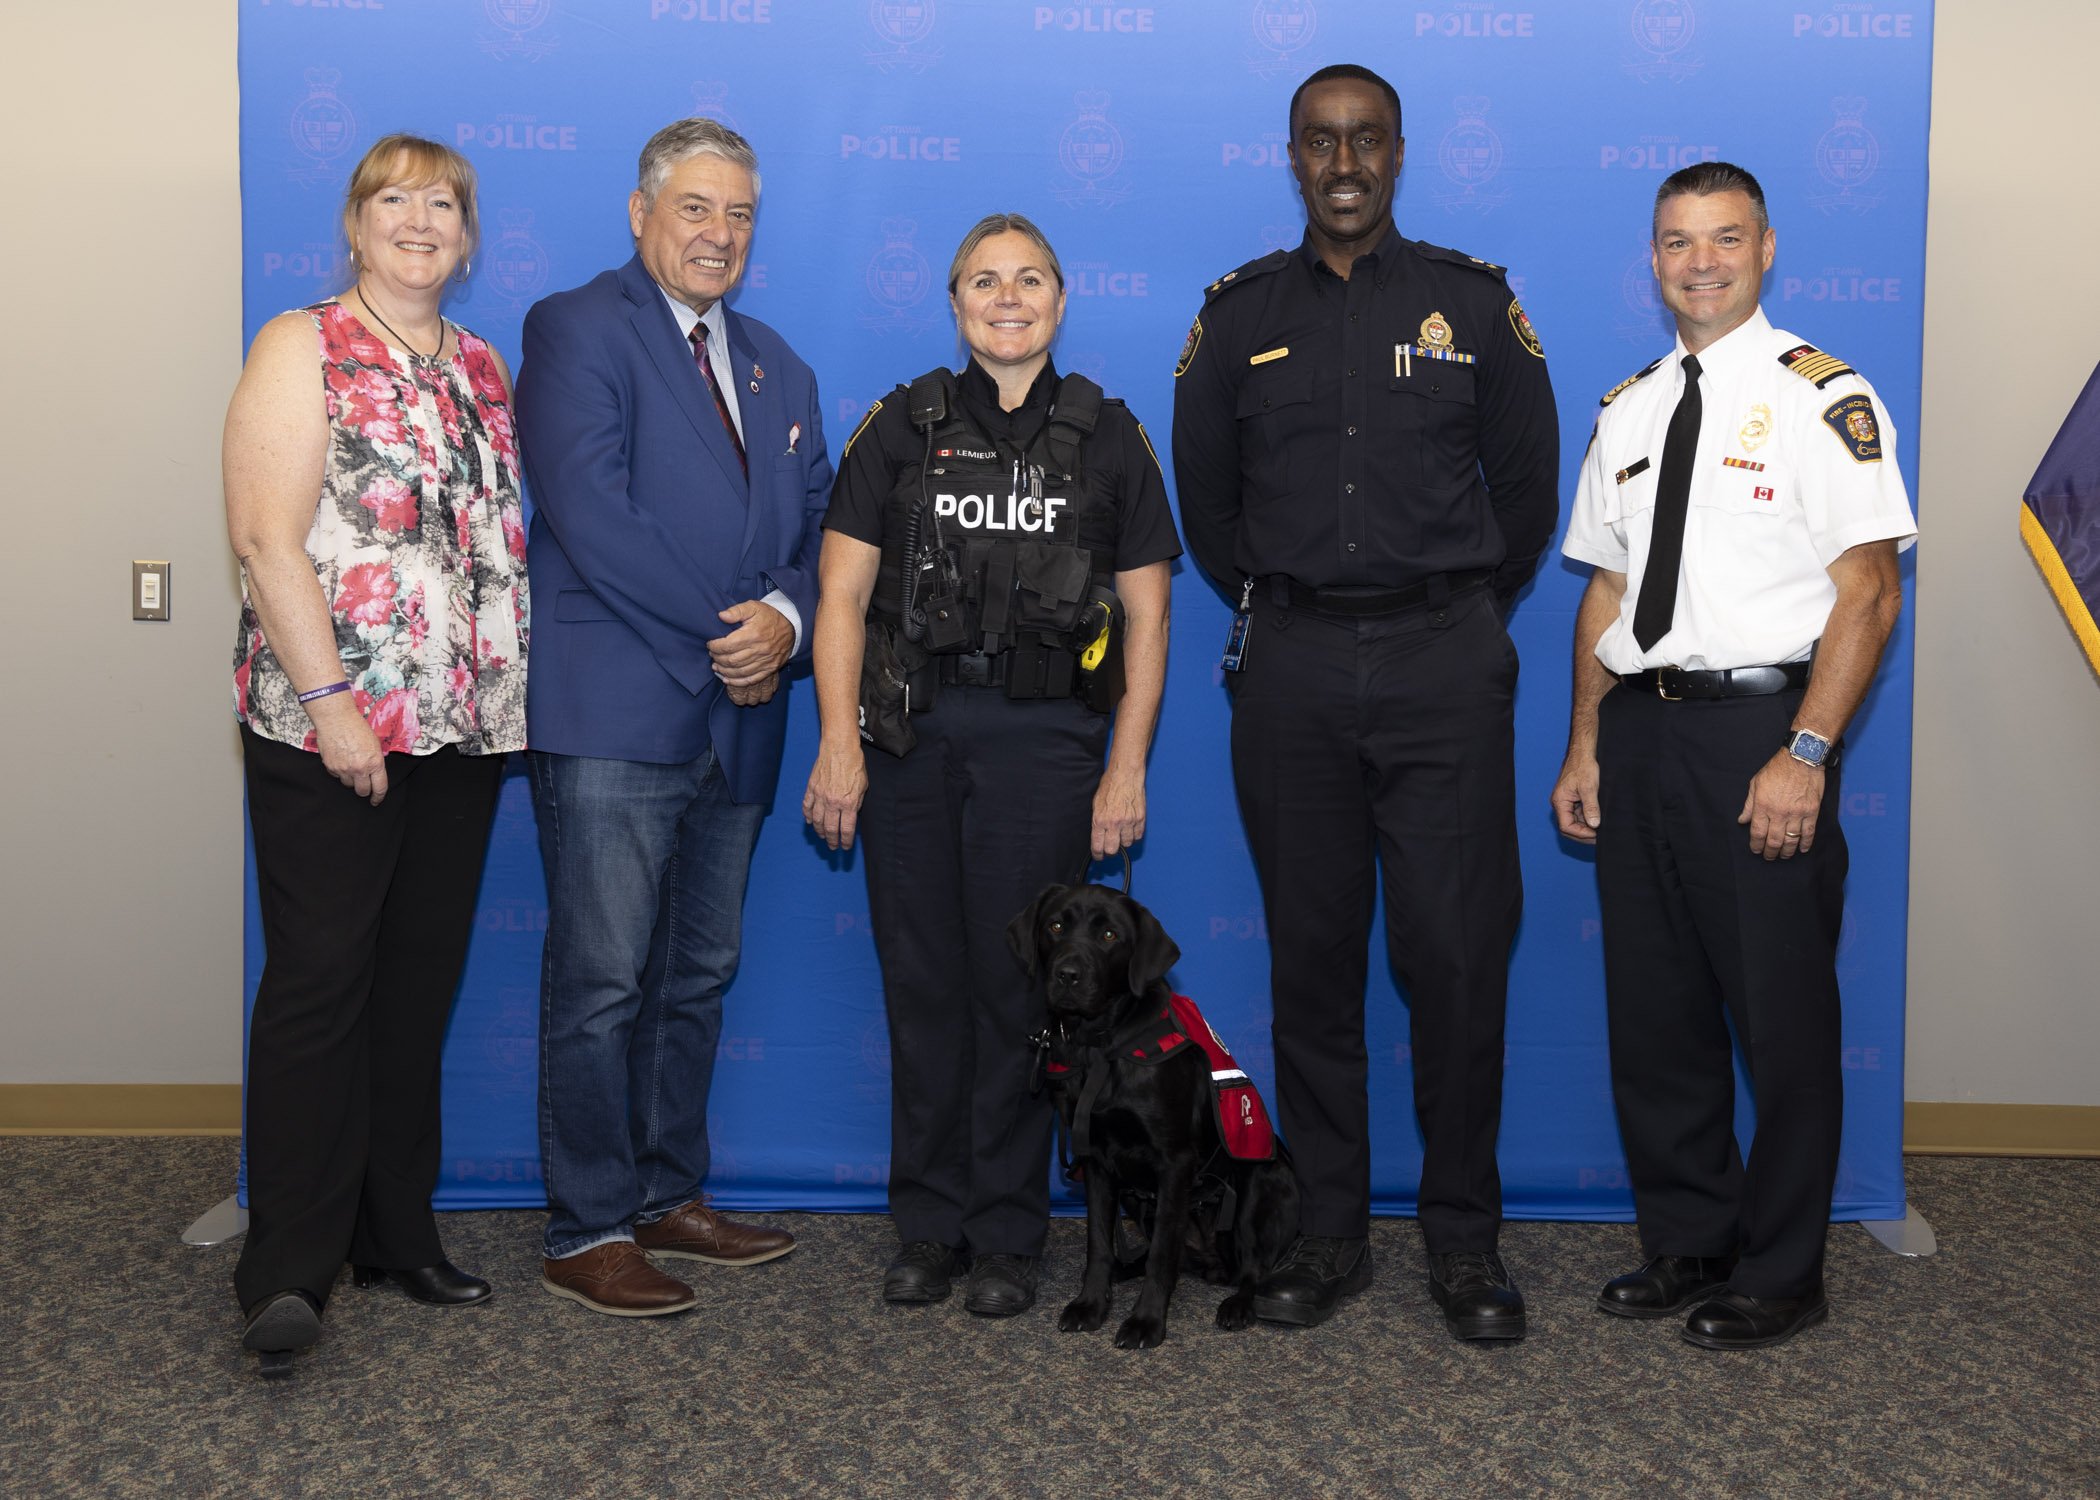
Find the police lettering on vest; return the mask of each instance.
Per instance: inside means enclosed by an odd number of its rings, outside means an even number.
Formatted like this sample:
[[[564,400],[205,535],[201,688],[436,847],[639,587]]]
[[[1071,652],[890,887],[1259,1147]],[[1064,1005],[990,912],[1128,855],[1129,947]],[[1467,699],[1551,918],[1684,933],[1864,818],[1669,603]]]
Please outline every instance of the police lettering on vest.
[[[935,490],[932,497],[936,516],[967,531],[1055,534],[1059,514],[1069,506],[1069,500],[1056,496],[1036,497],[1012,493],[957,493]]]

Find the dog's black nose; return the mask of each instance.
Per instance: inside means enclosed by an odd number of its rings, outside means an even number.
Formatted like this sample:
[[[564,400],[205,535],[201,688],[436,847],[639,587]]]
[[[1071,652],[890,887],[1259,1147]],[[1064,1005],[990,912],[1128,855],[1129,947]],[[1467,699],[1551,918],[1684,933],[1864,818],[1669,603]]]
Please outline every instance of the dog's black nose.
[[[1067,987],[1075,986],[1082,975],[1078,962],[1070,960],[1054,964],[1051,971],[1052,977],[1057,983]]]

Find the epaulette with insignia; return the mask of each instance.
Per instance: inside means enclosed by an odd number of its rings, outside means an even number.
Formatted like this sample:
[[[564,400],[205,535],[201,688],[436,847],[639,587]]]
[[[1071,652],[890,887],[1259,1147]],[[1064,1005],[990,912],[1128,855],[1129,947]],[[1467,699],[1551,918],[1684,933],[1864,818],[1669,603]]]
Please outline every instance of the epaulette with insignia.
[[[1455,249],[1436,245],[1422,241],[1411,241],[1412,246],[1416,252],[1426,258],[1444,261],[1477,270],[1501,278],[1506,278],[1507,268]]]
[[[1796,374],[1811,381],[1818,389],[1822,388],[1841,375],[1858,373],[1840,359],[1819,350],[1811,345],[1804,344],[1793,347],[1777,356],[1778,362]]]
[[[1229,272],[1205,288],[1206,303],[1222,291],[1263,275],[1270,274],[1283,268],[1288,263],[1290,251],[1279,249]]]
[[[1608,407],[1621,394],[1640,380],[1652,373],[1665,362],[1664,357],[1658,359],[1613,387],[1602,396],[1599,403],[1600,407]]]

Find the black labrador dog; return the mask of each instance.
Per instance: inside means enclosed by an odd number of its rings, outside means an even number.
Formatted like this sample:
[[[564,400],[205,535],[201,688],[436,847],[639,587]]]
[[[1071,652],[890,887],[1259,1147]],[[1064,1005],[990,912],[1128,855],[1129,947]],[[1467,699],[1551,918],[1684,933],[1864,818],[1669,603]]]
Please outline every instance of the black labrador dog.
[[[1235,1285],[1216,1313],[1218,1327],[1236,1331],[1254,1322],[1253,1287],[1279,1260],[1298,1232],[1300,1189],[1281,1142],[1267,1161],[1230,1157],[1215,1112],[1210,1064],[1200,1046],[1186,1045],[1149,1060],[1136,1055],[1159,1034],[1171,992],[1163,977],[1181,954],[1151,912],[1119,892],[1100,885],[1048,886],[1009,926],[1009,944],[1032,978],[1042,982],[1051,1026],[1038,1040],[1050,1086],[1085,1187],[1088,1227],[1087,1263],[1079,1295],[1061,1312],[1061,1331],[1094,1331],[1105,1322],[1117,1272],[1144,1278],[1135,1306],[1115,1335],[1118,1348],[1152,1348],[1164,1341],[1167,1308],[1184,1260],[1207,1279]],[[1116,1263],[1121,1220],[1128,1212],[1146,1238],[1142,1270]]]

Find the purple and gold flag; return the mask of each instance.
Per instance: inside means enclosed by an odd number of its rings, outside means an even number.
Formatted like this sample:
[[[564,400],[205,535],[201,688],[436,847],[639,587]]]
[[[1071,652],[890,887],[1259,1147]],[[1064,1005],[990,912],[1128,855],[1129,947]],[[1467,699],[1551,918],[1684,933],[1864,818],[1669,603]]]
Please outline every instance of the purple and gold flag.
[[[2100,370],[2095,370],[2051,444],[2026,491],[2021,518],[2021,535],[2080,641],[2095,672],[2100,673],[2100,549]]]

